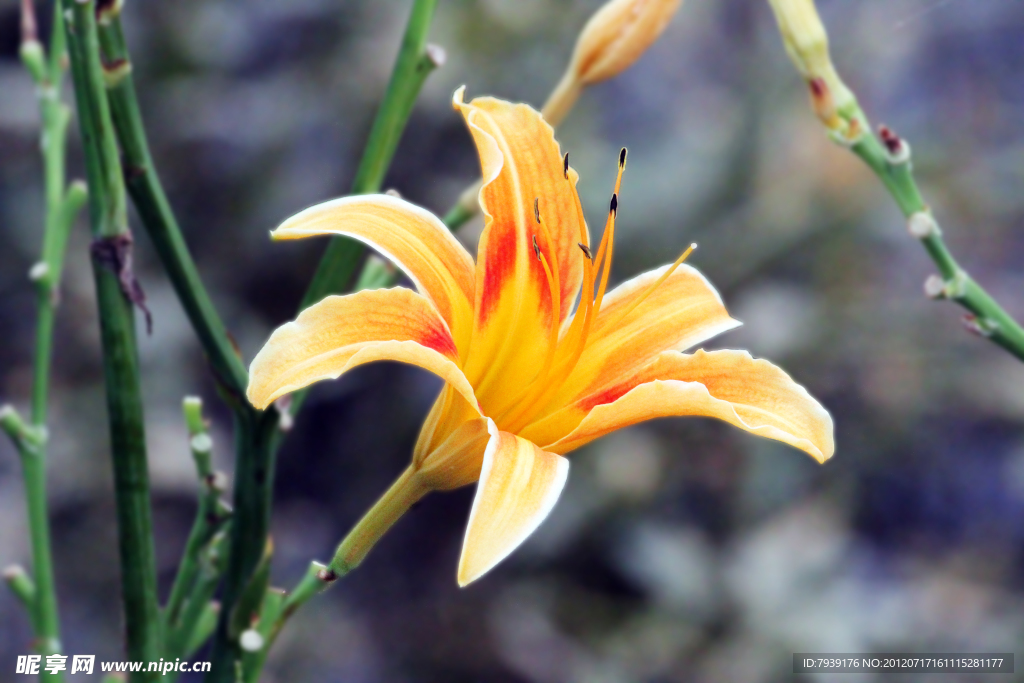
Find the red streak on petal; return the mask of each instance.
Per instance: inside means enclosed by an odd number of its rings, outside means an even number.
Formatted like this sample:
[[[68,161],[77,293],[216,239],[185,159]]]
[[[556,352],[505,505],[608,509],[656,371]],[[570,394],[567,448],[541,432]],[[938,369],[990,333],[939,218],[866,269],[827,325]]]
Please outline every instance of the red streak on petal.
[[[484,279],[479,308],[477,315],[478,323],[483,326],[498,307],[503,287],[516,276],[516,261],[518,253],[516,241],[517,233],[514,225],[504,226],[499,230],[497,224],[492,224],[488,239],[486,255],[484,259]],[[545,320],[549,320],[551,305],[548,283],[542,265],[535,255],[530,243],[523,252],[523,257],[528,259],[529,278],[527,286],[539,293],[541,313]]]
[[[577,405],[582,409],[588,412],[597,406],[613,403],[638,385],[634,382],[625,382],[613,386],[600,392],[581,399]]]
[[[458,352],[453,339],[446,329],[435,326],[430,326],[424,333],[423,337],[418,340],[420,344],[428,348],[432,349],[453,360],[458,358]]]

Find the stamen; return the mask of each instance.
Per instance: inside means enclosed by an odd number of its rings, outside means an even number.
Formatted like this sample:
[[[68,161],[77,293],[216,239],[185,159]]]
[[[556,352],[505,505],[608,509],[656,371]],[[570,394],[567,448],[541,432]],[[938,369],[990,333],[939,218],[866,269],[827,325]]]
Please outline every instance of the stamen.
[[[540,249],[538,245],[536,235],[532,235],[532,243],[533,249],[539,261],[543,262],[543,260]]]
[[[524,427],[544,411],[577,365],[583,353],[589,333],[598,314],[610,274],[614,235],[614,226],[618,205],[618,194],[625,165],[626,153],[624,147],[619,156],[619,167],[606,225],[595,263],[589,247],[585,244],[586,234],[579,198],[573,187],[573,194],[576,202],[582,240],[578,245],[589,258],[584,262],[585,274],[584,294],[572,323],[558,348],[559,359],[553,370],[539,375],[524,398],[519,403],[503,420],[506,429],[516,431]],[[601,270],[603,265],[603,272],[596,300],[591,299],[597,270]]]
[[[535,197],[534,202],[534,210],[536,222],[539,224],[541,223],[539,208],[539,197]]]
[[[563,159],[563,174],[565,179],[568,179],[569,161],[569,152],[565,152]]]
[[[692,243],[663,274],[653,283],[622,313],[604,327],[611,329],[615,327],[632,312],[652,293],[672,275],[672,274],[698,246],[696,243]]]

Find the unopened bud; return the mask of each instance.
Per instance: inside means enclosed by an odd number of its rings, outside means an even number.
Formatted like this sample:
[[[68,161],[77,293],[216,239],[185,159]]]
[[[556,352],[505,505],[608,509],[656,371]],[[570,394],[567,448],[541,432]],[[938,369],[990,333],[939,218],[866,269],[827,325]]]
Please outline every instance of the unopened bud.
[[[571,110],[583,87],[614,77],[635,63],[661,34],[681,4],[681,0],[611,0],[598,10],[585,25],[579,36],[567,71],[543,108],[543,116],[553,127],[559,124]]]
[[[831,59],[827,34],[819,16],[813,0],[768,0],[775,15],[785,48],[792,62],[808,84],[815,113],[829,130],[849,138],[863,133],[859,128],[855,131],[848,130],[845,115],[857,106],[855,97],[838,76]]]

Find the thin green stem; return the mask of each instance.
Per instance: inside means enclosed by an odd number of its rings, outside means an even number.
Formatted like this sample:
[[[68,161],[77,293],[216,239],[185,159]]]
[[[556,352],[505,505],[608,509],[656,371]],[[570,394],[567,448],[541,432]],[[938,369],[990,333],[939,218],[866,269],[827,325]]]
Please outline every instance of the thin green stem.
[[[438,0],[415,0],[386,92],[378,110],[351,189],[351,195],[379,192],[416,99],[427,77],[443,60],[443,53],[427,45],[427,35]],[[300,307],[305,308],[331,294],[340,293],[350,284],[357,269],[363,261],[365,249],[360,243],[344,237],[332,237]]]
[[[24,424],[13,410],[5,411],[4,427],[21,424],[21,434],[8,430],[21,455],[32,556],[32,579],[19,567],[8,575],[9,584],[23,601],[30,615],[35,636],[35,650],[43,656],[61,652],[59,616],[54,578],[48,511],[46,476],[47,448],[47,412],[54,327],[61,272],[70,228],[85,199],[85,188],[80,182],[65,188],[66,134],[71,112],[59,97],[65,52],[63,16],[59,7],[55,7],[49,58],[33,33],[24,35],[20,53],[26,68],[35,82],[42,126],[40,141],[43,165],[45,213],[41,261],[29,273],[37,291],[37,319],[31,402],[31,426]],[[22,4],[23,22],[34,29],[35,21],[32,2]],[[42,680],[63,681],[63,674],[41,673]]]
[[[228,522],[232,513],[221,499],[224,477],[213,471],[211,459],[212,455],[212,441],[201,413],[202,405],[201,400],[195,397],[187,397],[182,404],[190,439],[190,448],[195,465],[200,494],[196,515],[164,612],[164,632],[166,642],[186,643],[191,639],[191,633],[183,632],[195,624],[182,624],[181,613],[188,596],[192,593],[200,571],[200,555],[213,538]],[[172,652],[169,644],[165,649],[169,657],[180,656],[181,652]]]
[[[216,627],[219,605],[212,600],[225,570],[228,547],[228,535],[221,530],[200,551],[197,558],[197,571],[192,585],[188,594],[183,601],[177,620],[177,627],[167,632],[165,658],[188,657],[210,637]]]
[[[260,413],[250,408],[243,397],[248,378],[201,284],[153,167],[131,79],[128,56],[116,8],[102,13],[100,20],[106,67],[106,80],[115,123],[127,163],[129,191],[165,265],[236,414],[235,522],[231,529],[231,549],[223,595],[223,608],[213,650],[214,668],[208,680],[230,680],[239,657],[238,645],[228,634],[227,618],[260,558],[269,521],[274,455],[281,438],[275,409]],[[354,192],[378,191],[424,79],[440,62],[439,53],[428,48],[425,39],[437,0],[416,0],[387,93],[379,110],[353,188]],[[348,283],[363,258],[362,249],[329,247],[306,300],[316,300]]]
[[[130,69],[131,65],[119,14],[103,14],[100,21],[99,32],[107,78],[108,96],[114,124],[123,154],[127,189],[164,267],[221,385],[232,393],[236,401],[243,402],[248,379],[246,367],[235,348],[202,282],[153,163]]]
[[[155,661],[161,657],[161,623],[156,592],[156,580],[143,412],[135,331],[132,279],[126,252],[130,245],[122,174],[100,59],[94,1],[61,0],[68,17],[67,38],[90,191],[90,215],[93,237],[92,259],[100,321],[120,547],[122,585],[128,660]],[[151,681],[160,678],[155,672],[132,673],[131,681]]]
[[[230,550],[222,599],[224,615],[229,614],[234,602],[258,560],[267,535],[276,444],[274,435],[279,419],[276,409],[258,412],[247,403],[244,393],[248,382],[246,369],[207,294],[162,187],[151,156],[129,66],[130,60],[116,6],[100,16],[101,39],[105,57],[108,93],[115,126],[124,154],[129,192],[208,357],[234,415],[235,441],[235,474],[234,507],[239,513],[230,530]],[[213,648],[214,665],[209,680],[230,680],[238,657],[237,642],[231,642],[225,620],[222,616]],[[178,595],[172,595],[172,609],[182,613],[180,628],[185,629],[209,611],[191,599],[183,608],[177,605]]]
[[[933,287],[930,280],[926,288],[933,297],[950,299],[971,313],[967,323],[970,330],[1000,346],[1024,362],[1024,328],[1007,313],[983,287],[973,280],[957,261],[943,239],[942,232],[923,199],[914,177],[909,145],[884,128],[885,143],[866,131],[850,148],[873,170],[888,190],[906,219],[912,235],[917,237],[938,269],[941,280]],[[871,130],[863,113],[858,109],[851,114],[865,127],[861,130]]]
[[[221,600],[222,608],[211,654],[212,667],[206,681],[234,681],[236,662],[240,661],[242,652],[237,638],[232,637],[230,621],[236,602],[242,594],[261,558],[268,535],[272,500],[275,455],[278,439],[279,417],[275,410],[261,413],[235,414],[236,465],[233,507],[234,519],[231,526],[230,549]]]

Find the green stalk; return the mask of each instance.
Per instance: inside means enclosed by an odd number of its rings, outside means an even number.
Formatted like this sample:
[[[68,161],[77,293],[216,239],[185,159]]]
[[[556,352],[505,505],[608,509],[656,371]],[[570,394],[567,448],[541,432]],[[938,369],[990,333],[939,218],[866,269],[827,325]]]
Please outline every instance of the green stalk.
[[[223,475],[216,473],[212,467],[212,444],[202,412],[202,401],[196,397],[187,397],[183,402],[183,408],[190,439],[190,448],[195,464],[200,493],[196,515],[164,612],[165,655],[170,658],[182,655],[181,646],[190,640],[192,635],[189,630],[196,625],[182,620],[182,610],[190,595],[194,592],[200,571],[201,555],[214,538],[229,521],[231,512],[221,499]],[[175,643],[180,647],[172,648],[170,643]]]
[[[230,550],[222,599],[224,607],[213,650],[214,660],[210,680],[229,680],[238,654],[237,643],[230,640],[225,619],[258,560],[266,539],[269,520],[276,441],[274,435],[279,419],[276,409],[258,412],[246,401],[247,371],[205,289],[169,204],[152,160],[131,74],[130,61],[116,4],[100,15],[100,35],[105,58],[108,94],[116,130],[124,153],[128,187],[134,203],[209,359],[234,415],[235,439],[235,471],[234,506],[237,513],[230,532]],[[172,592],[170,608],[175,613],[182,609],[182,630],[195,618],[208,614],[200,605],[180,606],[181,592]]]
[[[795,5],[772,1],[772,5],[787,52],[809,88],[813,109],[835,142],[850,149],[867,164],[887,188],[906,219],[909,232],[919,240],[940,273],[925,280],[925,294],[934,299],[950,299],[970,312],[964,321],[968,329],[1000,346],[1020,360],[1024,361],[1024,329],[960,266],[944,241],[940,227],[922,197],[913,174],[910,145],[884,126],[879,126],[877,138],[869,121],[853,93],[842,81],[829,56],[828,37],[812,0]]]
[[[379,192],[416,99],[428,75],[442,63],[443,57],[439,50],[429,47],[425,41],[438,0],[415,0],[386,92],[377,113],[351,189],[351,195]],[[342,237],[332,237],[300,306],[303,309],[331,294],[341,293],[350,283],[365,254],[365,248],[357,241]]]
[[[227,622],[235,601],[246,586],[264,548],[269,522],[274,456],[282,436],[276,409],[260,413],[252,409],[243,397],[247,381],[244,368],[205,293],[160,184],[151,159],[133,85],[129,60],[116,6],[103,12],[100,18],[110,102],[129,173],[128,186],[133,199],[229,399],[235,413],[236,459],[234,504],[235,520],[231,529],[231,548],[222,599],[223,607],[213,649],[211,681],[230,681],[240,650],[228,633]],[[385,98],[379,110],[354,185],[354,192],[378,191],[425,77],[441,63],[439,53],[427,47],[425,39],[437,0],[416,0]],[[324,294],[340,290],[364,258],[362,250],[329,248],[306,300],[318,300]],[[301,394],[293,404],[295,411],[301,402]]]
[[[131,65],[119,14],[119,4],[115,3],[109,12],[101,12],[99,24],[99,33],[107,77],[107,90],[112,117],[125,164],[125,183],[151,240],[221,385],[230,391],[236,400],[244,403],[244,394],[248,381],[246,367],[235,349],[219,316],[203,284],[165,193],[153,162],[131,75]]]
[[[279,418],[275,410],[261,413],[235,414],[236,461],[234,503],[234,518],[231,526],[230,549],[221,600],[222,608],[211,654],[212,667],[206,681],[234,682],[236,663],[241,660],[242,652],[237,638],[231,636],[230,621],[236,602],[245,590],[262,556],[268,534],[271,508]]]
[[[30,424],[26,426],[11,408],[3,409],[3,426],[13,440],[21,456],[32,557],[32,578],[18,567],[6,573],[10,586],[23,602],[31,618],[35,639],[35,651],[42,655],[59,654],[61,650],[58,608],[54,580],[46,484],[47,436],[47,411],[54,327],[60,280],[67,240],[74,218],[85,202],[85,187],[79,181],[65,188],[66,134],[71,112],[59,97],[65,51],[63,16],[57,7],[55,11],[49,58],[36,37],[36,24],[32,2],[22,2],[22,61],[35,82],[42,126],[41,141],[44,175],[45,214],[42,258],[29,275],[36,285],[37,301],[36,347],[34,352]],[[63,674],[40,673],[42,680],[63,681]]]
[[[156,592],[156,580],[143,411],[136,344],[131,275],[123,252],[130,248],[124,186],[100,59],[94,0],[61,0],[68,18],[67,37],[90,191],[90,218],[93,236],[92,260],[99,312],[115,486],[128,660],[155,661],[161,657],[161,625]],[[151,681],[160,678],[155,672],[132,673],[131,681]]]
[[[906,219],[913,236],[917,237],[939,271],[938,279],[929,279],[926,283],[926,292],[934,298],[945,298],[955,302],[971,313],[966,321],[970,330],[1000,346],[1024,362],[1024,330],[959,264],[944,241],[941,232],[921,194],[914,178],[909,145],[887,129],[882,128],[883,140],[866,131],[850,147],[876,174],[888,190]],[[862,111],[858,108],[849,116],[864,123],[864,130],[871,130]]]

